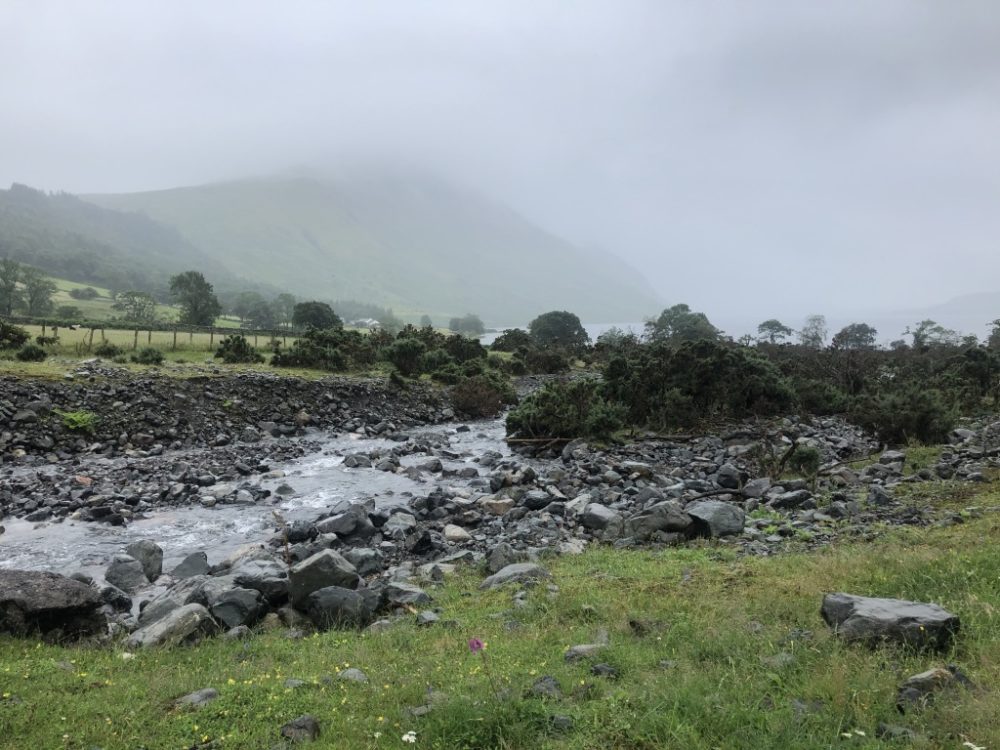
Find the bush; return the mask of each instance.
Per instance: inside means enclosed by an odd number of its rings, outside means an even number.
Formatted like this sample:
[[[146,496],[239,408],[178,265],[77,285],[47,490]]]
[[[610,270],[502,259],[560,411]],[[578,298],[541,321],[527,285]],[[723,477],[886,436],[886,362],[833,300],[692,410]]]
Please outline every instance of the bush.
[[[490,346],[491,351],[512,353],[521,348],[534,348],[534,340],[528,332],[520,329],[507,329],[498,335]]]
[[[495,416],[508,404],[516,403],[517,397],[513,389],[503,376],[494,372],[461,379],[452,389],[451,394],[452,404],[458,412],[472,417],[483,418]]]
[[[452,356],[442,349],[431,349],[423,354],[421,358],[420,367],[422,372],[428,372],[432,373],[438,370],[454,363]]]
[[[120,347],[106,340],[100,343],[94,350],[94,354],[100,357],[111,359],[122,356],[124,354],[124,350]]]
[[[35,343],[39,346],[44,347],[53,346],[57,345],[59,340],[58,336],[44,336],[40,335],[35,338]]]
[[[815,446],[801,445],[797,445],[789,458],[787,465],[790,470],[798,473],[807,478],[814,478],[818,473],[821,462],[821,456],[819,451]]]
[[[264,359],[243,335],[231,335],[222,339],[214,357],[222,359],[226,363],[232,364],[241,363],[262,363]]]
[[[141,349],[135,354],[131,356],[132,362],[145,365],[159,365],[163,363],[164,359],[164,355],[160,350],[153,347],[146,347]]]
[[[351,360],[369,365],[372,360],[370,347],[373,336],[365,337],[358,332],[339,329],[310,329],[295,341],[291,348],[284,352],[278,352],[272,357],[271,365],[281,367],[305,367],[337,372],[347,370]]]
[[[903,444],[913,440],[928,444],[947,442],[949,434],[956,424],[958,415],[957,410],[939,390],[925,388],[914,383],[892,392],[858,399],[852,410],[852,417],[859,425],[875,432],[880,439],[889,444]]]
[[[386,357],[399,371],[403,376],[411,376],[421,371],[421,359],[426,351],[426,346],[421,340],[414,338],[402,338],[395,341],[387,350]]]
[[[0,349],[18,349],[29,341],[30,337],[29,333],[24,329],[4,321],[0,321]]]
[[[472,360],[479,360],[486,359],[488,353],[485,347],[476,339],[468,338],[461,335],[454,335],[447,338],[444,344],[445,351],[456,361],[460,363]]]
[[[624,426],[625,408],[605,398],[600,384],[592,380],[575,380],[564,383],[549,383],[528,397],[508,415],[506,425],[508,435],[534,439],[547,438],[568,440],[585,437],[590,438],[607,439]]]
[[[797,379],[792,381],[792,388],[796,399],[802,411],[812,414],[821,415],[841,414],[848,411],[850,404],[850,399],[846,394],[834,385],[819,380],[809,379]]]
[[[71,289],[68,294],[71,298],[79,300],[88,300],[97,298],[99,294],[96,289],[89,287],[77,288]]]
[[[520,362],[524,372],[528,374],[558,374],[570,370],[570,359],[564,354],[555,350],[542,350],[533,348],[525,350],[519,350],[515,356]]]
[[[16,353],[16,357],[19,361],[28,362],[37,362],[45,360],[47,355],[44,349],[31,342],[22,346]]]

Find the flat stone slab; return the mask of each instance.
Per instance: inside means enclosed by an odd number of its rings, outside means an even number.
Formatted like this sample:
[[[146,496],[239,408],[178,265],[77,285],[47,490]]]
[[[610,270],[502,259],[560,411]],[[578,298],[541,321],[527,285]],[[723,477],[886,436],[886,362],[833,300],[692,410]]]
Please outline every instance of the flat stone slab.
[[[831,593],[824,597],[821,612],[822,617],[838,636],[847,641],[859,641],[873,644],[888,641],[904,644],[917,648],[943,650],[951,643],[960,630],[960,618],[935,604],[884,598],[872,598],[842,593]]]
[[[514,581],[519,583],[531,580],[550,577],[550,573],[540,566],[534,563],[517,563],[508,565],[484,580],[479,589],[492,589]]]
[[[98,610],[103,602],[98,591],[87,584],[50,572],[11,570],[0,570],[0,630],[21,636],[37,633],[55,639],[69,638],[100,634],[106,631],[106,616]]]

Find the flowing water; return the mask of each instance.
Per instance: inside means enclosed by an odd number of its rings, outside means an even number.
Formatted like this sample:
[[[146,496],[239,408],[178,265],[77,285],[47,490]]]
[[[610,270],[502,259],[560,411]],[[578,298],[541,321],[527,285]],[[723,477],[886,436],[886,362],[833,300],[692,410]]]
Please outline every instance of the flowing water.
[[[275,534],[275,510],[288,521],[316,519],[323,511],[345,501],[355,502],[373,498],[378,508],[406,504],[412,497],[428,494],[436,484],[469,486],[469,480],[437,477],[426,473],[417,481],[405,475],[365,468],[345,468],[344,457],[354,453],[391,449],[396,444],[388,440],[345,436],[325,439],[319,451],[272,469],[280,469],[284,476],[261,480],[261,486],[273,491],[282,484],[290,485],[295,493],[282,497],[275,495],[255,505],[232,505],[173,507],[150,510],[124,527],[67,520],[57,523],[34,523],[11,519],[5,520],[6,533],[0,535],[0,567],[54,571],[66,574],[79,570],[93,574],[100,574],[115,554],[121,553],[130,542],[150,538],[164,549],[164,570],[168,570],[192,551],[206,550],[210,563],[216,563],[244,544],[264,542]],[[489,450],[508,455],[502,420],[469,424],[470,431],[457,431],[455,425],[430,427],[411,431],[413,437],[427,436],[441,447],[434,452],[448,470],[477,465],[474,460]],[[402,467],[415,466],[428,461],[427,454],[414,454],[401,458]]]

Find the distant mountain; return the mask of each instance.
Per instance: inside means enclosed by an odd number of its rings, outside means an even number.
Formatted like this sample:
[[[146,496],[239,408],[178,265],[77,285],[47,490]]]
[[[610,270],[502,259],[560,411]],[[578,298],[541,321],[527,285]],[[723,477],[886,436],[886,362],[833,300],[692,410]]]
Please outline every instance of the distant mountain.
[[[230,274],[180,235],[177,230],[157,223],[145,215],[108,210],[68,194],[49,194],[15,183],[9,190],[0,190],[0,257],[9,257],[40,268],[56,276],[118,289],[155,289],[165,287],[169,274],[195,266],[230,280]]]
[[[448,317],[472,312],[494,325],[523,324],[546,310],[567,309],[590,321],[635,320],[657,312],[661,304],[641,274],[613,256],[581,249],[543,230],[506,206],[435,178],[374,172],[359,177],[254,179],[143,193],[85,196],[85,200],[104,208],[140,213],[176,229],[187,243],[233,275],[283,288],[299,296],[330,300],[353,299],[389,306],[404,317],[428,313],[441,325]]]

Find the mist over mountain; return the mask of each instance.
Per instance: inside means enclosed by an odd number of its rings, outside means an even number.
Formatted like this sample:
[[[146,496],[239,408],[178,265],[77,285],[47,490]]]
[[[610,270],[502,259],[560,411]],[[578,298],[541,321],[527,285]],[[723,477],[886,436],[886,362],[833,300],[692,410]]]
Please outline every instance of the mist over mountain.
[[[478,193],[428,175],[375,169],[326,177],[302,176],[249,179],[151,192],[85,196],[85,200],[108,209],[137,213],[173,228],[199,252],[232,275],[286,289],[299,296],[326,299],[356,299],[388,306],[401,315],[429,314],[439,319],[472,311],[494,326],[523,324],[547,309],[570,309],[586,320],[635,320],[657,312],[660,301],[639,272],[613,256],[575,246],[547,232],[513,210]]]

